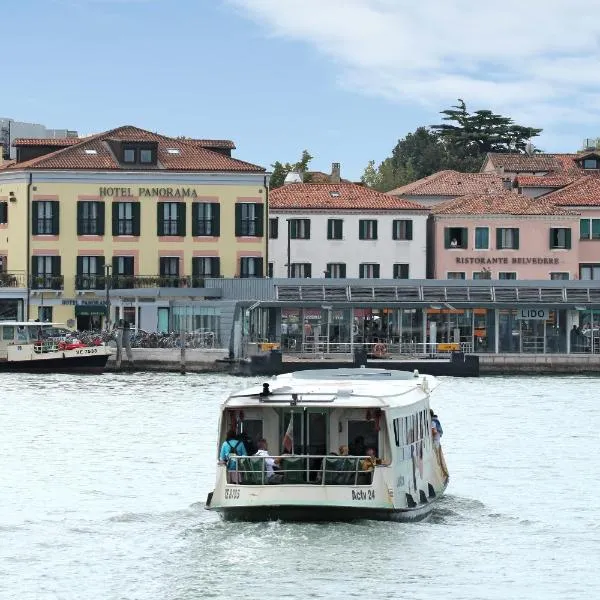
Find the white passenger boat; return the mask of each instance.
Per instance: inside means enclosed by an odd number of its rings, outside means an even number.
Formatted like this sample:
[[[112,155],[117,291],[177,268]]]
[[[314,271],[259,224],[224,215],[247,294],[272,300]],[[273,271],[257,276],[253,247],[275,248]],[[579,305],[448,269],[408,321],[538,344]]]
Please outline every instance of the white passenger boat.
[[[428,516],[447,486],[448,476],[439,440],[433,438],[429,400],[430,392],[436,385],[435,379],[418,373],[366,368],[301,371],[276,377],[266,384],[234,393],[222,404],[219,428],[219,452],[224,460],[218,460],[215,490],[208,495],[206,508],[218,512],[227,520],[285,520],[330,521],[368,519],[404,521],[421,520]],[[237,434],[243,444],[253,446],[257,439],[264,439],[274,456],[241,456],[241,450],[234,457],[221,454],[229,432]]]
[[[86,345],[75,339],[59,339],[51,336],[52,329],[65,326],[60,323],[53,323],[26,321],[22,322],[14,321],[0,321],[0,371],[57,372],[81,372],[90,373],[103,371],[111,353],[110,348],[99,342],[92,345]]]

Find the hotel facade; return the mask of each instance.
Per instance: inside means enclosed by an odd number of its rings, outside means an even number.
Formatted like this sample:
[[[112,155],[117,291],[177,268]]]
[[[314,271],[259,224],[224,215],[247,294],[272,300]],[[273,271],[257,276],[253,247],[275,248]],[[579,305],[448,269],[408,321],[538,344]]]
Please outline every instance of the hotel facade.
[[[123,317],[135,327],[167,331],[172,325],[177,302],[190,306],[200,329],[210,316],[209,295],[203,284],[205,277],[263,277],[267,249],[265,232],[268,178],[264,168],[230,157],[233,143],[225,140],[193,140],[169,138],[130,126],[126,126],[84,139],[16,140],[17,162],[0,169],[0,269],[5,283],[1,297],[4,317],[64,322],[79,328],[100,327],[107,310],[105,292],[108,288],[111,321]]]

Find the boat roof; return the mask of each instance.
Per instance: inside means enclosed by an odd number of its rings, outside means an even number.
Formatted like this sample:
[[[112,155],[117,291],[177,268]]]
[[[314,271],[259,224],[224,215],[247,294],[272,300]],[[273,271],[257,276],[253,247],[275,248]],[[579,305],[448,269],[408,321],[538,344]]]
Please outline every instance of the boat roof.
[[[414,405],[424,399],[423,392],[431,390],[438,386],[435,377],[420,375],[417,371],[411,372],[386,369],[356,368],[308,370],[280,375],[266,382],[269,386],[269,395],[263,395],[263,384],[250,387],[233,393],[224,403],[223,408],[264,405],[299,406],[329,406],[333,404],[348,407],[397,407]],[[415,390],[420,394],[414,395]]]
[[[0,321],[0,326],[11,326],[48,327],[65,327],[64,323],[45,322],[35,321],[12,321]]]

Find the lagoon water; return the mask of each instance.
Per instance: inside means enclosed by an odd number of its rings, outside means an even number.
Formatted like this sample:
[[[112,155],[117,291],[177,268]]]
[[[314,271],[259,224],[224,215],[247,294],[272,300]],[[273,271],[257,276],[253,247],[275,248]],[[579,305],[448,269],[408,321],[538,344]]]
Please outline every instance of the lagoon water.
[[[247,384],[249,380],[219,375],[108,374],[99,377],[0,375],[0,600],[140,600],[360,598],[461,599],[590,599],[600,596],[600,461],[597,457],[600,427],[599,379],[589,377],[444,379],[432,402],[444,424],[444,449],[451,475],[450,487],[430,521],[417,524],[363,522],[352,524],[253,524],[225,523],[202,507],[214,480],[216,422],[219,401],[228,391]]]

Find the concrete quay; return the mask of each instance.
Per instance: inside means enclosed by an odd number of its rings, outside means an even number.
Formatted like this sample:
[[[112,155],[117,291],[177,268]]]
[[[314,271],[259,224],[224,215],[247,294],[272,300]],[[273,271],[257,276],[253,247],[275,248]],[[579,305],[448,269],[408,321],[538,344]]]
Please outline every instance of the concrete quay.
[[[479,354],[480,375],[520,375],[543,374],[600,374],[600,354],[542,354],[538,355],[530,354]]]

